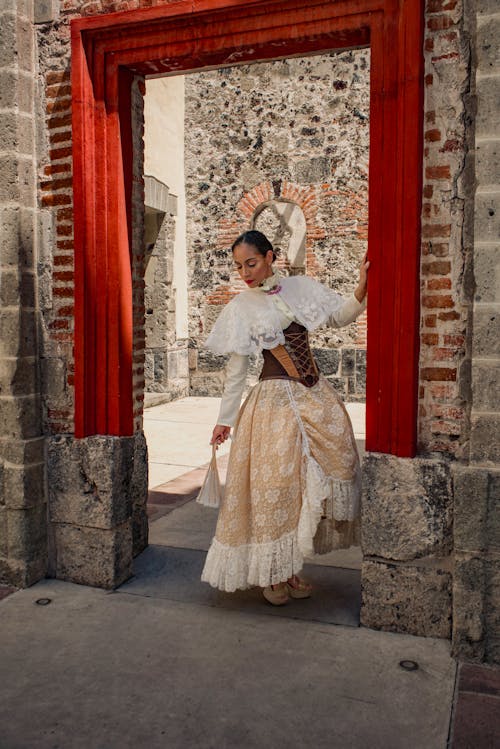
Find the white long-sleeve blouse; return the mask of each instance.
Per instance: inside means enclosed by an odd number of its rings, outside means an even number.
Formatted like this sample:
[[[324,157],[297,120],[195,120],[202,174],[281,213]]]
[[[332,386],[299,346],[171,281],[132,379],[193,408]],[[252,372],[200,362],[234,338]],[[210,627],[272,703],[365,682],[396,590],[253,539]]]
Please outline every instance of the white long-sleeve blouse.
[[[304,325],[310,332],[323,323],[333,327],[342,327],[353,322],[365,308],[367,301],[359,302],[354,295],[345,298],[311,278],[303,276],[283,277],[274,274],[259,287],[242,292],[225,307],[214,326],[205,345],[218,353],[231,353],[225,369],[225,384],[217,424],[233,426],[236,420],[246,379],[250,354],[259,352],[264,348],[270,349],[285,341],[283,331],[294,321]]]

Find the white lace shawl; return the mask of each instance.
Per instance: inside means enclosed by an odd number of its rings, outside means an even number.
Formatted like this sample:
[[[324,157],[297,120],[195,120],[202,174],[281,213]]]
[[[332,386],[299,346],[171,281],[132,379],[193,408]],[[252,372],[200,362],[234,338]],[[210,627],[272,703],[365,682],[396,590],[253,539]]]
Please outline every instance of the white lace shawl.
[[[224,307],[206,341],[205,347],[219,354],[236,353],[242,355],[256,354],[263,349],[271,349],[285,342],[278,311],[273,303],[272,296],[258,289],[250,289],[242,292],[234,298]],[[290,308],[298,322],[311,331],[328,321],[332,325],[342,326],[355,319],[364,305],[356,301],[352,315],[345,316],[347,300],[329,288],[307,276],[280,277],[281,290],[280,294],[284,301]]]

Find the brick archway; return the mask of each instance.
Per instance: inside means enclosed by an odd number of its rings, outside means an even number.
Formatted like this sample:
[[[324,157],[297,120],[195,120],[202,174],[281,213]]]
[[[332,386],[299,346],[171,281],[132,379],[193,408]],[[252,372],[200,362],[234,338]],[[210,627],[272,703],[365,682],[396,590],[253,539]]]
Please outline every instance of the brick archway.
[[[182,0],[159,7],[76,20],[72,25],[72,80],[75,234],[75,436],[82,437],[95,434],[126,435],[133,434],[133,351],[132,284],[130,252],[132,185],[132,142],[130,124],[131,82],[134,75],[159,75],[334,49],[371,46],[371,127],[368,246],[372,264],[369,306],[367,413],[367,450],[412,457],[416,448],[419,312],[418,272],[422,170],[423,3],[392,0],[361,0],[333,3],[329,0],[216,0],[211,2]]]

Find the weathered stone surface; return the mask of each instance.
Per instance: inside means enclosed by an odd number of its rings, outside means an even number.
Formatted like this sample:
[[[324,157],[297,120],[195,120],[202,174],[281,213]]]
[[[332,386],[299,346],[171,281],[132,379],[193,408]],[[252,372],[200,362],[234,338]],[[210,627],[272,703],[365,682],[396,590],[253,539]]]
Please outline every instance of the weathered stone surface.
[[[47,549],[47,509],[45,503],[40,505],[24,509],[7,509],[7,525],[8,553],[9,559],[22,561],[30,563],[42,558],[46,561]]]
[[[498,555],[481,555],[458,553],[455,562],[453,592],[453,629],[452,648],[454,656],[462,659],[483,660],[500,663],[500,559]]]
[[[490,462],[494,464],[500,464],[500,413],[473,414],[471,416],[470,455],[471,460],[480,463]]]
[[[497,305],[484,304],[480,306],[476,305],[474,311],[473,355],[477,357],[490,358],[500,358],[500,316]]]
[[[146,509],[146,505],[148,496],[148,452],[146,440],[143,431],[134,435],[133,470],[130,485],[130,491],[132,498],[132,521],[133,555],[135,556],[147,547],[148,543],[148,521]]]
[[[8,554],[8,546],[7,523],[7,509],[0,504],[0,558],[7,558]],[[1,464],[0,466],[0,488],[1,486]]]
[[[47,558],[45,555],[37,558],[32,561],[28,561],[0,557],[0,582],[17,588],[29,587],[39,580],[46,576],[47,570]]]
[[[134,466],[134,438],[125,438],[96,436],[78,440],[65,436],[56,436],[48,440],[47,464],[49,495],[49,511],[51,523],[71,523],[77,526],[91,526],[95,528],[110,529],[122,524],[132,516],[132,500],[130,489]]]
[[[473,397],[472,402],[474,411],[495,411],[500,410],[499,395],[500,371],[500,359],[496,360],[472,360],[472,387]]]
[[[500,243],[496,245],[476,243],[474,250],[474,274],[476,286],[475,293],[475,300],[482,303],[494,302],[500,298]]]
[[[45,473],[44,462],[32,465],[27,464],[18,466],[5,463],[3,471],[4,501],[7,508],[12,509],[20,510],[41,505],[45,505]]]
[[[438,567],[397,565],[364,559],[362,566],[362,592],[361,623],[371,628],[423,636],[449,638],[451,630],[451,597],[452,577],[449,571]]]
[[[0,440],[0,457],[9,462],[15,464],[24,464],[41,463],[44,459],[44,438],[42,437],[26,440],[14,440],[3,437]]]
[[[340,360],[340,352],[335,349],[327,349],[313,348],[312,352],[320,370],[325,376],[330,375],[335,375],[338,373]]]
[[[476,120],[476,137],[483,137],[492,136],[500,130],[500,109],[497,104],[500,98],[500,79],[496,76],[480,78],[477,82],[477,88],[478,108]]]
[[[20,439],[24,440],[38,437],[41,432],[41,412],[40,399],[38,395],[28,396],[7,397],[1,398],[0,403],[3,421],[2,436],[14,439]]]
[[[17,357],[13,356],[8,358],[0,358],[0,396],[22,396],[29,395],[37,391],[38,387],[38,376],[35,357]]]
[[[128,520],[122,524],[112,529],[107,529],[55,523],[53,527],[54,541],[57,551],[54,561],[54,577],[82,584],[111,589],[119,585],[132,575],[132,521]]]
[[[215,354],[206,349],[201,349],[198,353],[198,370],[200,373],[205,372],[218,372],[224,368],[228,358],[227,356]]]
[[[497,192],[491,192],[477,193],[475,203],[475,236],[477,241],[484,242],[497,242],[500,236],[500,200]]]
[[[492,140],[490,141],[481,141],[476,144],[476,175],[479,186],[485,186],[494,185],[498,183],[500,171],[500,149],[498,140]]]
[[[363,469],[362,532],[362,547],[365,555],[371,555],[394,560],[409,560],[429,555],[444,556],[450,551],[452,542],[451,534],[452,524],[452,489],[449,465],[444,461],[419,458],[408,459],[382,454],[369,453],[365,457]]]
[[[500,469],[488,469],[484,467],[455,465],[452,471],[454,487],[454,546],[457,551],[500,551]]]
[[[0,313],[0,356],[5,357],[17,357],[32,356],[33,352],[37,350],[36,343],[36,325],[34,312],[23,310],[3,309]]]

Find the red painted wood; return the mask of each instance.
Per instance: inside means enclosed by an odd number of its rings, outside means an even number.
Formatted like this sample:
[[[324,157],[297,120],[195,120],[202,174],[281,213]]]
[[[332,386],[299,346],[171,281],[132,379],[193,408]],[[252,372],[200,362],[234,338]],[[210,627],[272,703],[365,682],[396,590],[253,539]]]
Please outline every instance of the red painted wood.
[[[130,434],[132,430],[132,308],[130,244],[132,145],[127,108],[130,112],[130,74],[118,72],[121,67],[149,74],[189,70],[369,44],[372,52],[369,205],[369,255],[371,259],[368,338],[367,449],[412,456],[416,448],[416,403],[418,372],[418,271],[422,143],[422,72],[423,0],[354,0],[333,3],[326,0],[192,0],[169,5],[78,20],[72,24],[75,158],[75,209],[77,318],[75,322],[76,412],[75,430],[78,436],[95,433]]]

